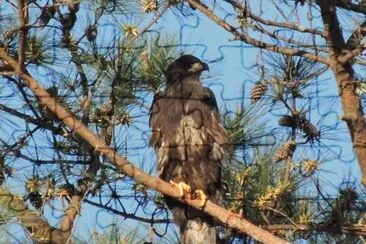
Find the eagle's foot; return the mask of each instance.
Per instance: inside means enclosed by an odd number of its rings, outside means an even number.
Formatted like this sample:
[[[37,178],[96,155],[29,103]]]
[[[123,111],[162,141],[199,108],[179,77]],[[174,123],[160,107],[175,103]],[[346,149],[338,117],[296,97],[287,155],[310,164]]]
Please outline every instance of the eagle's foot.
[[[190,199],[191,197],[191,187],[185,183],[183,182],[175,183],[177,182],[171,181],[170,180],[170,184],[171,184],[179,189],[179,194],[182,199]]]
[[[199,208],[204,208],[204,206],[205,206],[208,199],[208,197],[204,192],[203,190],[196,190],[192,195],[192,199],[195,199],[200,200],[200,204]]]

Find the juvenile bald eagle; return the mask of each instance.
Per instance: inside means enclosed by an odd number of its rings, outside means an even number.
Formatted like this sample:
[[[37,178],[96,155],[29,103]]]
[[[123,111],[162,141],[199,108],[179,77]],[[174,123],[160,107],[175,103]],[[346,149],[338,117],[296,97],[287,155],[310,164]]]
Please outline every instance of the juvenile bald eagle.
[[[221,178],[221,161],[225,153],[228,135],[221,123],[216,101],[214,94],[210,89],[203,86],[199,79],[202,71],[208,70],[208,65],[192,55],[183,55],[169,65],[166,74],[167,78],[165,90],[156,94],[153,101],[150,112],[150,126],[153,132],[149,143],[156,149],[158,174],[160,178],[179,187],[182,197],[196,197],[201,199],[203,206],[207,198],[217,204],[220,198]],[[166,202],[173,214],[175,222],[180,228],[182,243],[216,243],[216,233],[211,217],[176,200],[166,197]]]

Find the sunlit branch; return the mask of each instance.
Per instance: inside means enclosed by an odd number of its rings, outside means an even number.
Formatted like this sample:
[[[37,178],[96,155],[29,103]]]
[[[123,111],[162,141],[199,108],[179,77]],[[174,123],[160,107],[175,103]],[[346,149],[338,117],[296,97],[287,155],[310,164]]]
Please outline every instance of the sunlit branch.
[[[240,32],[235,28],[220,18],[216,15],[204,5],[200,2],[193,0],[188,0],[189,3],[196,8],[202,13],[222,27],[234,35],[235,40],[240,40],[250,45],[260,48],[288,55],[305,57],[312,60],[320,62],[327,65],[330,63],[329,59],[312,53],[307,52],[303,50],[292,48],[283,47],[276,45],[274,45],[264,42],[252,38],[248,35]]]
[[[282,41],[288,44],[292,44],[306,49],[311,49],[315,51],[320,52],[327,53],[328,51],[328,49],[317,46],[313,44],[308,44],[303,42],[297,41],[293,39],[282,36],[274,32],[276,32],[277,31],[273,31],[272,33],[261,26],[262,27],[256,26],[252,28],[259,31],[264,34],[265,34],[274,39]]]
[[[323,36],[323,31],[318,30],[304,27],[290,22],[281,22],[273,21],[266,19],[260,17],[252,13],[249,9],[245,9],[245,7],[241,5],[241,4],[234,0],[225,0],[225,2],[227,2],[232,5],[235,9],[237,9],[241,11],[246,11],[247,15],[252,19],[258,22],[268,26],[279,27],[297,31],[305,33],[309,33],[318,35]]]

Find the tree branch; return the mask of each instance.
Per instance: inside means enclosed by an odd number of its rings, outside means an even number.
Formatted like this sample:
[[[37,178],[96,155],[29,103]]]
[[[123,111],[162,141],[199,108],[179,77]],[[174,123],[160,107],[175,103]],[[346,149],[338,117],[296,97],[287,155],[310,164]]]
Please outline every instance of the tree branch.
[[[69,2],[68,5],[69,14],[62,15],[61,11],[58,10],[61,19],[63,35],[63,42],[65,46],[69,51],[71,55],[71,60],[75,65],[80,78],[83,98],[81,123],[86,127],[89,123],[90,119],[91,101],[91,94],[89,90],[89,82],[81,62],[81,58],[78,52],[78,43],[73,40],[71,30],[75,24],[77,19],[77,13],[79,10],[80,3]],[[80,144],[86,145],[90,154],[90,165],[84,177],[78,181],[78,185],[76,189],[75,194],[71,196],[70,202],[65,212],[61,221],[60,228],[63,231],[68,231],[72,229],[74,221],[80,210],[83,199],[88,189],[88,185],[90,181],[100,168],[99,153],[96,151],[82,139],[76,137]]]
[[[338,62],[342,63],[344,64],[348,62],[352,62],[352,59],[360,55],[364,50],[365,52],[366,46],[364,45],[360,45],[360,46],[350,51],[344,52],[346,53],[338,57]]]
[[[41,103],[57,116],[66,125],[74,132],[88,143],[94,150],[102,155],[115,164],[118,169],[136,181],[150,188],[158,191],[166,195],[182,201],[178,189],[157,177],[152,176],[144,172],[136,167],[126,159],[107,146],[104,141],[99,138],[76,118],[73,114],[57,102],[55,98],[51,97],[39,83],[39,82],[19,68],[17,63],[14,59],[7,55],[6,51],[0,47],[0,57],[15,69],[15,71],[24,81],[26,85],[30,88]],[[202,210],[206,213],[215,217],[224,224],[231,228],[237,229],[243,232],[257,240],[266,243],[286,243],[286,241],[275,236],[267,231],[262,229],[243,218],[239,215],[231,212],[209,201],[205,205]],[[197,199],[187,199],[184,203],[196,208],[200,208],[201,201]]]
[[[25,7],[25,0],[18,0],[17,3],[18,15],[19,21],[20,27],[19,25],[20,33],[19,48],[18,57],[18,61],[19,69],[24,70],[25,66],[25,59],[26,53],[25,55],[26,47],[26,43],[28,31],[26,26],[28,18],[28,9],[26,5]]]
[[[360,44],[361,40],[366,36],[366,21],[363,22],[363,23],[354,30],[349,38],[346,43],[346,47],[349,51],[350,50],[357,48]]]
[[[100,203],[97,203],[86,199],[83,201],[89,204],[106,210],[109,212],[120,215],[121,216],[128,219],[131,219],[150,224],[165,224],[174,223],[174,220],[168,219],[150,219],[137,216],[134,214],[129,214],[104,205]]]
[[[64,133],[62,129],[60,128],[55,127],[52,123],[43,121],[39,119],[37,119],[31,116],[20,112],[16,110],[6,106],[2,104],[0,104],[0,110],[1,110],[16,117],[20,118],[27,122],[31,123],[40,127],[48,130],[56,134],[57,135],[61,135],[62,137]]]
[[[313,44],[309,44],[302,42],[294,40],[291,38],[287,38],[276,33],[275,34],[276,30],[272,32],[272,33],[261,26],[257,25],[256,25],[252,28],[255,30],[257,30],[262,33],[267,35],[272,38],[282,41],[288,44],[292,44],[306,49],[311,49],[314,51],[318,52],[322,52],[327,53],[329,49],[323,48]]]
[[[213,11],[209,10],[207,6],[200,2],[195,0],[187,0],[191,5],[209,18],[228,31],[234,35],[235,39],[240,40],[250,45],[260,48],[275,52],[281,53],[286,55],[299,56],[307,58],[324,64],[329,65],[330,61],[329,59],[312,53],[307,52],[303,50],[292,48],[282,47],[257,40],[252,38],[248,35],[240,32],[235,28],[217,16],[215,15]]]
[[[254,14],[248,9],[246,9],[240,4],[236,1],[230,0],[226,0],[224,1],[230,4],[236,9],[237,9],[241,11],[246,11],[247,15],[252,19],[256,21],[265,25],[270,26],[279,27],[288,29],[293,30],[304,33],[309,33],[319,35],[323,37],[323,31],[322,31],[315,29],[308,28],[289,22],[280,22],[268,20]]]
[[[355,57],[361,54],[365,49],[365,45],[361,45],[362,38],[363,39],[366,35],[366,21],[365,21],[353,31],[351,35],[348,39],[345,45],[345,50],[347,50],[345,53],[338,58],[339,62],[344,63],[345,63],[351,60]]]
[[[336,1],[336,6],[344,9],[353,11],[359,13],[366,14],[366,4],[363,2],[361,0],[359,4],[352,3],[352,1],[348,0],[339,0],[341,1]]]
[[[69,233],[61,231],[49,225],[47,221],[41,217],[37,211],[30,210],[25,203],[22,198],[14,196],[12,193],[1,187],[0,188],[0,204],[5,207],[14,214],[19,221],[27,230],[33,238],[41,243],[50,243],[54,244],[65,243],[69,236]]]
[[[289,230],[301,232],[309,232],[313,231],[318,232],[336,233],[341,234],[341,233],[351,235],[359,235],[366,236],[366,227],[362,225],[346,225],[337,227],[333,226],[325,225],[305,225],[297,224],[297,226],[295,226],[291,224],[276,224],[272,225],[262,226],[265,230],[266,229],[270,231]]]

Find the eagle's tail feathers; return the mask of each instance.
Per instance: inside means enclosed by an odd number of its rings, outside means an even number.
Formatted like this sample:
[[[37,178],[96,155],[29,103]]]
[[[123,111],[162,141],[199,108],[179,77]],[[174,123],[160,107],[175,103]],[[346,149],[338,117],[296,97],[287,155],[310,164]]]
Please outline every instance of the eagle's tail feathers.
[[[202,221],[202,219],[196,218],[197,219],[192,219],[187,221],[187,224],[184,229],[181,229],[181,240],[182,244],[208,244],[217,243],[216,240],[216,228],[206,222]]]

